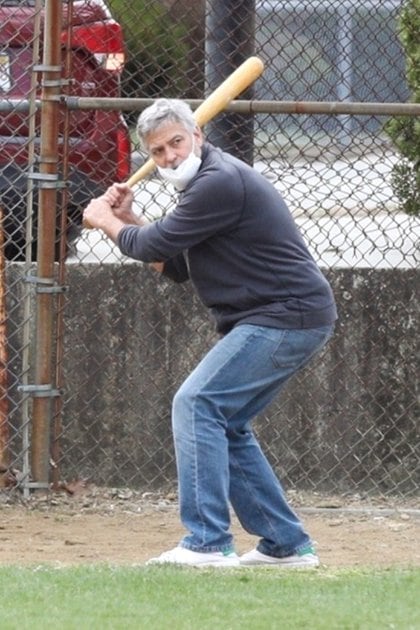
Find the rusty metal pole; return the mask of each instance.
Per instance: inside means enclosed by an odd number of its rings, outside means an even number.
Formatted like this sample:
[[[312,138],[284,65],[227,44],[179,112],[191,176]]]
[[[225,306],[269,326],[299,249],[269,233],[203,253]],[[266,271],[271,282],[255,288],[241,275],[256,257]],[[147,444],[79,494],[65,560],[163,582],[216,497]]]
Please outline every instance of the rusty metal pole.
[[[3,215],[3,210],[0,206],[0,468],[5,469],[9,464],[8,441],[9,443],[9,420],[8,415],[9,409],[8,390],[7,351],[7,331],[6,324],[7,320],[6,299],[6,291],[7,287],[4,248]]]
[[[62,396],[56,396],[52,420],[51,442],[52,469],[51,473],[52,489],[56,491],[60,488],[60,462],[61,456],[60,443],[63,431],[62,422],[63,400]],[[64,311],[66,303],[64,292],[60,292],[57,297],[56,349],[56,359],[55,374],[56,384],[59,389],[63,387],[64,383],[63,367],[64,363],[64,334],[65,330],[64,319]],[[58,285],[64,288],[66,277],[66,266],[65,262],[67,251],[67,238],[68,218],[67,213],[69,196],[68,189],[64,189],[61,200],[61,209],[58,223],[60,230],[58,276]],[[63,148],[63,160],[62,169],[64,178],[68,178],[69,170],[68,156],[70,112],[67,107],[64,110],[62,136]],[[72,73],[72,47],[68,45],[65,52],[64,69],[63,75],[65,82],[63,87],[62,94],[66,93]],[[67,10],[67,42],[71,42],[71,37],[73,10],[73,4],[69,3]]]
[[[58,164],[58,151],[61,80],[61,51],[60,38],[62,17],[60,0],[46,0],[45,7],[44,40],[42,71],[41,116],[40,167],[38,176],[39,194],[38,227],[37,276],[34,280],[36,287],[36,335],[35,384],[33,388],[32,438],[31,444],[33,487],[47,488],[49,484],[50,432],[52,409],[52,399],[56,394],[53,383],[53,348],[55,303],[54,256],[56,229],[57,189],[59,185]]]
[[[35,0],[35,13],[31,80],[28,104],[28,124],[29,128],[28,145],[28,171],[29,175],[35,171],[36,162],[37,100],[38,95],[39,71],[35,69],[40,65],[41,43],[41,28],[43,5],[43,0]],[[29,385],[31,374],[31,368],[30,364],[31,356],[32,324],[33,315],[32,292],[29,286],[25,284],[23,299],[23,318],[22,341],[22,390]],[[30,432],[31,420],[30,416],[31,406],[30,396],[26,394],[22,400],[22,484],[23,495],[26,500],[29,496],[31,474],[30,455]],[[32,244],[34,197],[34,181],[29,177],[27,182],[26,227],[25,260],[24,271],[25,277],[31,273],[32,259]]]

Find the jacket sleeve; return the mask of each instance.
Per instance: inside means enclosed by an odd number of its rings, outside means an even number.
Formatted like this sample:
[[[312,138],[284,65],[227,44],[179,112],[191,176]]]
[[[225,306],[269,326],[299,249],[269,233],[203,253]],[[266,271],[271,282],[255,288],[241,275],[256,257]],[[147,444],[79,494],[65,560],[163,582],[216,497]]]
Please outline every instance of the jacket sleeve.
[[[177,257],[183,252],[221,232],[229,231],[235,226],[241,213],[245,194],[239,178],[232,176],[232,169],[215,173],[205,171],[201,173],[183,195],[175,209],[164,217],[144,227],[126,226],[120,231],[117,243],[122,253],[132,258],[146,262],[164,262]]]

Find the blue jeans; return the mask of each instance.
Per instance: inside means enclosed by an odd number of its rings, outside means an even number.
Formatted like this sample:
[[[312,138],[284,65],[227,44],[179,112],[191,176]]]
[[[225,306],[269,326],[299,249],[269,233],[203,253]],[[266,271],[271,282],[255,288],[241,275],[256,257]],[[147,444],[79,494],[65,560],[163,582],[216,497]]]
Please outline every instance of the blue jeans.
[[[215,344],[182,385],[174,397],[172,413],[172,421],[178,476],[181,521],[188,532],[179,545],[195,551],[225,551],[233,548],[233,538],[230,528],[230,504],[246,531],[261,538],[257,548],[263,553],[278,557],[291,555],[310,544],[310,539],[297,516],[288,504],[281,485],[264,455],[251,428],[251,420],[269,404],[287,380],[308,362],[325,344],[333,332],[333,326],[310,329],[279,329],[245,324],[238,326]]]

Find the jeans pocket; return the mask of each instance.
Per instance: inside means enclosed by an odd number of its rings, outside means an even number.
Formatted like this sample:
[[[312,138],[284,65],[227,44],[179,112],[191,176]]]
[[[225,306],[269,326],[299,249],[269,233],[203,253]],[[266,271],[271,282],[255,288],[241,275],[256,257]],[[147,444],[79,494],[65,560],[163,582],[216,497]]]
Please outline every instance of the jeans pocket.
[[[325,326],[313,329],[293,329],[283,330],[283,334],[271,355],[271,359],[275,367],[279,369],[287,369],[296,370],[302,367],[318,352],[322,349],[332,335],[334,326]]]

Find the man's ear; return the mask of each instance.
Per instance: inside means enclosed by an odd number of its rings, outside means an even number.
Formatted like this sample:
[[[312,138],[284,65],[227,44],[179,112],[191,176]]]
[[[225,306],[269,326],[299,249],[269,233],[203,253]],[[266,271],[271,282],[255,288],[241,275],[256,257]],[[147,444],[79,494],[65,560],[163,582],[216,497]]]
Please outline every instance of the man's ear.
[[[203,146],[204,138],[203,133],[200,127],[197,125],[194,130],[193,135],[195,140],[196,146],[201,148],[202,144]]]

